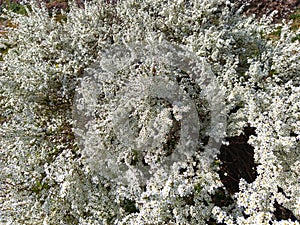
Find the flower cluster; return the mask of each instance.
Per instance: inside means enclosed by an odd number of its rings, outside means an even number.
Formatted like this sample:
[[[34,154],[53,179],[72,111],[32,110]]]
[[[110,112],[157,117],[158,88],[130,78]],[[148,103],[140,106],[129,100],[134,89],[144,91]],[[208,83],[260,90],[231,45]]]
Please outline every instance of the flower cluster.
[[[271,17],[263,17],[259,22],[252,17],[243,17],[230,1],[221,0],[176,0],[172,1],[150,0],[126,0],[110,3],[100,0],[86,1],[83,8],[71,2],[68,12],[62,11],[57,15],[49,13],[45,7],[31,1],[25,16],[6,11],[3,15],[12,25],[0,38],[1,57],[0,88],[0,224],[192,224],[299,224],[300,218],[300,96],[299,61],[300,53],[299,40],[295,39],[299,32],[290,30],[290,24],[282,22],[280,40],[273,41],[270,37],[276,26],[271,24]],[[248,142],[254,149],[257,177],[251,184],[241,177],[239,181],[239,191],[233,194],[226,190],[218,173],[221,162],[218,157],[223,138],[241,134],[246,126],[254,127],[256,134],[251,136]],[[293,216],[289,218],[277,218],[276,211],[279,207],[287,209]]]

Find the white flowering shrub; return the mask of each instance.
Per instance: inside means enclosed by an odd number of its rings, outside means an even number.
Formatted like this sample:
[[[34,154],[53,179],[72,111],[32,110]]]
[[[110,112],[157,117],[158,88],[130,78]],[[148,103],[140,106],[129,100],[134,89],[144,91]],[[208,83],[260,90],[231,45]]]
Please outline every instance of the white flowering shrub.
[[[253,17],[243,18],[230,2],[209,0],[171,1],[145,0],[125,0],[120,2],[94,1],[86,2],[82,8],[71,2],[69,11],[50,16],[45,7],[31,2],[26,15],[22,15],[6,12],[2,15],[13,24],[0,38],[0,46],[3,50],[1,65],[0,112],[1,141],[0,148],[0,224],[225,224],[300,224],[300,88],[299,40],[294,39],[300,33],[291,31],[290,24],[283,22],[279,40],[268,39],[277,25],[271,25],[271,17],[256,21]],[[225,137],[239,136],[247,126],[255,128],[255,135],[251,135],[248,142],[254,150],[255,171],[257,175],[252,183],[242,177],[238,180],[239,190],[233,193],[223,184],[219,170],[223,162],[218,159],[222,147],[227,145]],[[276,216],[278,208],[287,210],[291,214],[287,219]]]

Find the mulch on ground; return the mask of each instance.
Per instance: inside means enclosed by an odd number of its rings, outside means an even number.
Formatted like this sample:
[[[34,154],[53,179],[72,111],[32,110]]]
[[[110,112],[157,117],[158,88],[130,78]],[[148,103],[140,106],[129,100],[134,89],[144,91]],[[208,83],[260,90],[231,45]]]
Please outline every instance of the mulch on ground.
[[[274,22],[279,22],[283,19],[289,20],[289,16],[295,12],[296,12],[296,10],[300,8],[300,0],[232,0],[238,8],[242,6],[243,5],[245,5],[243,12],[246,15],[250,15],[255,14],[257,18],[261,18],[264,15],[270,15],[273,11],[277,10],[277,13],[274,18]]]

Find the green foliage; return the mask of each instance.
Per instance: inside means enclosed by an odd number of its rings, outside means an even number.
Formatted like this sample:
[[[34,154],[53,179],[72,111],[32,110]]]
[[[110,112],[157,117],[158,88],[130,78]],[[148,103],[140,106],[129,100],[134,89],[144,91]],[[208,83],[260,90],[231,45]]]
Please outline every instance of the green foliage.
[[[292,42],[294,42],[298,40],[299,42],[300,40],[300,35],[299,33],[296,37],[292,38]]]
[[[27,15],[27,11],[26,10],[25,5],[20,4],[15,2],[6,1],[5,5],[4,3],[4,8],[6,8],[6,9],[15,13],[23,15]],[[29,6],[28,4],[27,7]]]
[[[275,36],[276,36],[280,37],[282,31],[282,27],[281,26],[277,28],[276,29],[272,34]]]
[[[46,183],[45,183],[42,181],[37,181],[35,185],[31,188],[31,191],[37,194],[38,194],[43,190],[47,190],[51,187]]]
[[[138,162],[138,151],[136,150],[132,150],[132,160],[131,164],[134,165],[136,165]]]
[[[300,13],[297,13],[290,15],[290,19],[296,20],[294,19],[300,19]]]
[[[194,188],[195,192],[200,194],[203,189],[202,185],[203,184],[199,183],[195,185]]]

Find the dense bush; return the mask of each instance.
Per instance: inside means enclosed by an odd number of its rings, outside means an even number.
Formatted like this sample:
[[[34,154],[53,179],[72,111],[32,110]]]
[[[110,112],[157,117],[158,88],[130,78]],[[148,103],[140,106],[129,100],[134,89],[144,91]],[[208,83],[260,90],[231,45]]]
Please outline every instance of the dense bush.
[[[33,2],[25,15],[6,11],[2,16],[12,24],[0,40],[0,47],[4,50],[1,63],[0,116],[1,127],[0,162],[0,222],[4,224],[299,224],[300,216],[300,87],[299,40],[295,39],[300,32],[290,30],[290,24],[283,22],[278,25],[271,25],[271,17],[265,17],[258,21],[251,17],[242,17],[232,3],[225,1],[204,0],[198,1],[127,0],[111,3],[104,1],[89,1],[82,7],[70,3],[68,12],[63,11],[58,15],[51,15],[44,6]],[[246,127],[256,129],[247,142],[254,148],[255,180],[249,183],[242,176],[239,180],[239,190],[234,193],[226,189],[219,174],[220,167],[224,164],[219,158],[222,138],[241,135]],[[281,219],[275,214],[278,208],[287,210],[291,215]],[[279,26],[281,30],[279,40],[274,41],[270,38]],[[195,128],[198,135],[185,138]],[[222,115],[226,112],[226,120],[214,120]],[[223,146],[229,145],[224,139]],[[192,124],[184,123],[193,120]]]

